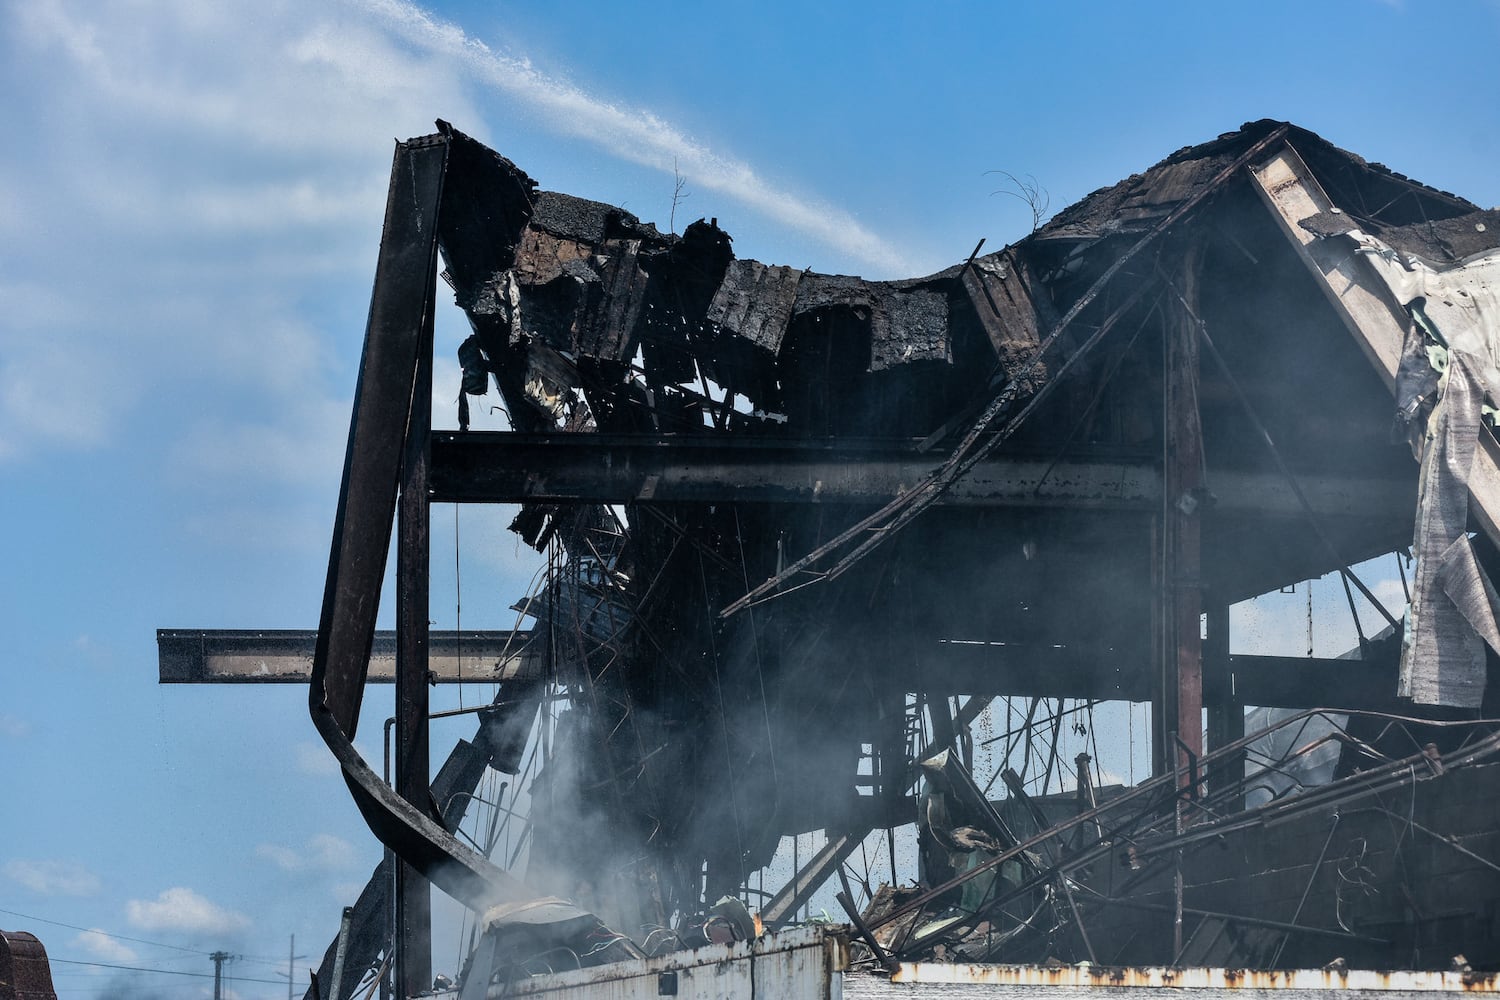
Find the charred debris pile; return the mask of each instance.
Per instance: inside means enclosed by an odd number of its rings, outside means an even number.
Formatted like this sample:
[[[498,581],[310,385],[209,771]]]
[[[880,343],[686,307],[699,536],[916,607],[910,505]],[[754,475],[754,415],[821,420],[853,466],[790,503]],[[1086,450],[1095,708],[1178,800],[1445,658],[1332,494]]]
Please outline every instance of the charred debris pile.
[[[461,349],[460,431],[431,434],[429,496],[442,502],[523,501],[512,529],[549,558],[544,584],[526,602],[532,670],[507,679],[481,737],[512,772],[541,698],[568,703],[532,791],[527,889],[575,900],[617,930],[595,941],[655,949],[752,933],[743,898],[773,927],[786,922],[872,832],[917,822],[922,856],[919,885],[844,887],[843,900],[873,962],[936,959],[1298,967],[1339,960],[1362,966],[1500,964],[1500,838],[1494,668],[1492,439],[1479,410],[1491,394],[1493,302],[1482,268],[1500,236],[1494,213],[1366,162],[1297,127],[1264,120],[1192,148],[1076,204],[1018,243],[912,280],[871,281],[743,260],[712,218],[667,235],[618,208],[540,189],[518,166],[448,126],[425,142],[446,146],[437,234],[444,278],[474,329]],[[1052,725],[1050,699],[1151,702],[1155,777],[1132,788],[1099,788],[1081,759],[1075,792],[1035,798],[1011,771],[993,802],[973,775],[971,725],[996,696],[1029,700],[1028,724]],[[1228,606],[1331,571],[1343,574],[1352,605],[1374,595],[1349,567],[1414,545],[1414,611],[1403,656],[1402,607],[1381,608],[1389,625],[1339,661],[1229,655]],[[828,844],[777,891],[756,898],[747,883],[787,835],[818,830]],[[469,432],[469,405],[495,390],[513,431]],[[1271,731],[1245,735],[1245,706],[1279,708]],[[443,885],[432,854],[397,854]],[[1436,308],[1461,294],[1476,308]]]

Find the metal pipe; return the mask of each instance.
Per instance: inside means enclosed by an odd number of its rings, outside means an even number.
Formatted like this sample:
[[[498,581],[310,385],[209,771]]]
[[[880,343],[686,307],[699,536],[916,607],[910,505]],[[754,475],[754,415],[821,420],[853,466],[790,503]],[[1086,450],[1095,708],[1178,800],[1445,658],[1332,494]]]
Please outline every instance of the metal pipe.
[[[351,927],[353,912],[353,907],[344,907],[342,912],[333,968],[330,1000],[344,1000],[343,978],[346,950]]]
[[[844,909],[852,924],[872,953],[884,968],[893,973],[899,970],[900,964],[897,960],[882,948],[862,919],[846,890],[836,893],[836,899]]]

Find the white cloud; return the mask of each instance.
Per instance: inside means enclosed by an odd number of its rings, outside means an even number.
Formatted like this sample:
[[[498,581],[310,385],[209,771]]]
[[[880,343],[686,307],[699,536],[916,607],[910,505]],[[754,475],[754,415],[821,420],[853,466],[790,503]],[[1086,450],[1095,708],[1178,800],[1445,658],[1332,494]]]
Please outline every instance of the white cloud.
[[[5,713],[0,713],[0,737],[11,739],[22,739],[31,733],[31,724],[19,717]]]
[[[366,7],[410,41],[427,51],[444,56],[482,82],[496,87],[538,114],[550,129],[591,142],[617,157],[670,173],[677,169],[696,185],[726,194],[775,219],[880,270],[893,273],[904,272],[910,265],[901,253],[844,211],[776,188],[746,163],[716,153],[649,111],[625,106],[588,94],[567,81],[547,76],[525,59],[500,54],[455,26],[404,0],[367,0]]]
[[[296,768],[303,774],[318,777],[329,777],[340,773],[340,766],[329,749],[323,743],[312,741],[300,741],[293,748]]]
[[[345,3],[306,8],[275,0],[254,9],[169,0],[144,7],[123,0],[88,3],[42,0],[0,9],[0,75],[16,93],[2,114],[10,130],[45,135],[22,156],[0,163],[0,326],[0,461],[22,459],[40,447],[95,450],[131,433],[130,419],[151,411],[180,414],[161,446],[171,473],[242,501],[254,488],[263,507],[267,485],[303,486],[347,429],[347,372],[337,369],[358,342],[358,318],[336,339],[312,302],[341,293],[367,295],[385,192],[392,135],[429,130],[434,109],[453,117],[478,118],[451,74]],[[374,84],[330,60],[333,52],[381,78]],[[226,474],[218,451],[240,462]]]
[[[357,899],[363,891],[368,882],[350,880],[333,884],[330,888],[330,897],[343,905],[352,905],[353,901]]]
[[[138,959],[137,953],[107,932],[97,929],[90,929],[75,936],[73,940],[74,946],[103,961],[116,963],[133,962]]]
[[[224,934],[247,929],[251,921],[245,916],[215,904],[188,888],[174,887],[162,891],[156,900],[129,900],[126,904],[126,918],[132,926],[143,930],[156,932],[169,931],[196,934]]]
[[[334,835],[324,833],[315,835],[299,850],[280,844],[263,843],[255,848],[255,856],[287,872],[310,871],[337,871],[349,868],[357,862],[355,849],[352,844]]]
[[[303,867],[303,859],[295,850],[284,845],[264,843],[256,846],[254,852],[257,857],[285,871],[297,871]]]
[[[83,866],[73,862],[53,860],[34,860],[14,859],[5,864],[4,873],[10,879],[37,893],[45,895],[82,897],[92,895],[101,889],[101,881],[98,876]]]
[[[10,133],[34,135],[26,154],[0,163],[0,463],[21,460],[43,448],[95,450],[125,439],[152,440],[172,481],[211,524],[249,507],[285,514],[275,499],[316,479],[336,484],[360,318],[314,306],[365,296],[377,243],[393,136],[429,131],[433,115],[472,122],[495,93],[548,129],[593,143],[610,155],[667,172],[677,163],[696,187],[720,192],[878,268],[909,271],[893,249],[844,212],[780,190],[745,163],[712,151],[652,113],[595,95],[490,48],[401,0],[343,0],[311,6],[276,0],[252,8],[165,0],[143,7],[129,0],[40,0],[0,8],[0,79],[14,94],[1,113]]]
[[[339,837],[325,833],[316,835],[310,839],[307,846],[309,859],[314,867],[327,870],[345,869],[353,866],[357,860],[353,845]]]

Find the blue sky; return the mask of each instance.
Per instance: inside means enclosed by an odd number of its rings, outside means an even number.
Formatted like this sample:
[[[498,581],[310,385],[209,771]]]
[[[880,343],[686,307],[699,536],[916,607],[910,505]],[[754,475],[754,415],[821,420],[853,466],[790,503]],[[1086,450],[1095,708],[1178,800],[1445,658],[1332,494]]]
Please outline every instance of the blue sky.
[[[348,2],[231,4],[14,0],[0,6],[0,123],[10,140],[0,163],[0,721],[0,926],[35,929],[56,958],[207,973],[216,947],[247,956],[231,967],[237,997],[279,997],[273,970],[294,932],[300,953],[318,954],[379,855],[307,721],[302,689],[157,687],[155,627],[312,627],[318,608],[341,455],[394,138],[427,133],[438,116],[497,147],[548,187],[624,205],[645,219],[666,223],[677,165],[689,193],[678,216],[717,216],[743,257],[874,277],[915,275],[962,259],[982,235],[995,248],[1029,230],[1027,207],[995,192],[997,169],[1038,178],[1056,210],[1187,145],[1262,117],[1289,118],[1364,156],[1489,207],[1500,203],[1499,6],[1493,2],[830,4],[686,5]],[[533,568],[504,530],[504,512],[462,511],[463,625],[503,627]],[[453,511],[436,511],[433,618],[454,624]],[[450,426],[462,316],[450,308],[439,318],[438,418]],[[1273,647],[1300,622],[1298,600],[1242,610],[1247,636]],[[119,970],[58,965],[62,996],[123,995]],[[152,996],[206,996],[209,981],[185,976],[133,976]],[[389,696],[375,694],[360,739],[373,760]],[[1318,591],[1320,640],[1334,646],[1337,602]],[[438,749],[473,729],[450,722],[434,730]]]

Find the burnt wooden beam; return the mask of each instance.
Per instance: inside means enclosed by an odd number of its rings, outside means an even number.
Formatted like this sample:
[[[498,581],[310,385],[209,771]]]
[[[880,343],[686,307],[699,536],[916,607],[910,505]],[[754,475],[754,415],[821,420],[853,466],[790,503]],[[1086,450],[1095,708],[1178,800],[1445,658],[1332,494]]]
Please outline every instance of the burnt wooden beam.
[[[431,497],[435,502],[744,503],[801,503],[882,504],[914,487],[943,461],[943,454],[918,451],[918,442],[794,440],[723,435],[528,434],[505,432],[434,432],[432,439]],[[996,454],[953,483],[938,503],[946,505],[1156,511],[1161,506],[1161,475],[1156,460],[1147,457],[1074,459],[1055,462],[1046,457]],[[1299,481],[1316,513],[1333,517],[1410,518],[1416,499],[1416,466],[1409,477],[1400,479],[1299,474]],[[1300,518],[1306,517],[1294,493],[1278,474],[1209,468],[1214,512]]]

